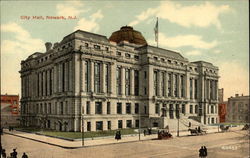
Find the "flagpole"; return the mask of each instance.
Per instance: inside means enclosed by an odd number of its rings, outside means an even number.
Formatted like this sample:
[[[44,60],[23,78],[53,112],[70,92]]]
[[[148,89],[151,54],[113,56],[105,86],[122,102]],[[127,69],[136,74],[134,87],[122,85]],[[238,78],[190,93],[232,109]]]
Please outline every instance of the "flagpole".
[[[158,25],[158,16],[157,19],[156,24],[154,29],[155,35],[155,40],[157,44],[157,49],[158,47],[158,34],[159,36],[158,30],[159,32]]]

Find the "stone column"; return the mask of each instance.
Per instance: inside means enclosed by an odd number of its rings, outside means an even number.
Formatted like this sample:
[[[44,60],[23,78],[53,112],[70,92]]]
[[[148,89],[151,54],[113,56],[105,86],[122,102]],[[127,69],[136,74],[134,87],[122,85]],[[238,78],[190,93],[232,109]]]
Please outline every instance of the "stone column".
[[[123,67],[121,67],[121,94],[124,95],[125,95],[125,68]]]
[[[107,114],[107,103],[108,102],[104,101],[102,103],[102,114],[105,114],[103,115]]]
[[[77,96],[79,94],[80,90],[80,65],[79,54],[75,54],[74,59],[73,57],[74,61],[74,78],[73,82],[74,88],[74,92]]]
[[[130,69],[130,93],[133,97],[134,93],[135,95],[134,90],[134,69]]]
[[[148,69],[148,80],[147,84],[149,85],[147,85],[148,89],[148,94],[149,98],[152,98],[154,94],[154,88],[153,73],[153,66],[149,66]]]
[[[177,93],[179,98],[181,98],[181,76],[182,75],[178,74],[178,86],[177,90],[178,92]]]
[[[90,87],[90,92],[94,92],[94,62],[92,61],[90,61],[90,85],[89,89]]]
[[[58,65],[58,92],[62,92],[62,65],[60,62]]]
[[[168,85],[169,87],[168,82],[168,72],[165,72],[165,80],[164,84],[165,92],[165,97],[168,97]]]
[[[195,79],[193,78],[192,80],[193,84],[192,82],[193,89],[192,93],[193,97],[194,100],[195,96],[194,93],[195,95]]]
[[[190,79],[190,72],[186,72],[186,76],[184,77],[185,79],[185,86],[183,87],[186,87],[184,93],[185,93],[185,97],[188,99],[190,99],[190,81],[189,83]]]

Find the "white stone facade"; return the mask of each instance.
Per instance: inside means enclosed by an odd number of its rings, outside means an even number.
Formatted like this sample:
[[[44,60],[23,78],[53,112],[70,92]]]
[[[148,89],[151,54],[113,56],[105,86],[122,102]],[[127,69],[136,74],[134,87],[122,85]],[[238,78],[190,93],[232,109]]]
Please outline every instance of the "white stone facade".
[[[29,56],[26,60],[21,62],[21,75],[22,85],[21,112],[23,124],[27,126],[38,126],[63,131],[81,131],[84,124],[84,131],[89,131],[104,130],[122,128],[135,128],[139,126],[139,118],[141,127],[156,127],[163,128],[167,123],[169,119],[176,119],[178,111],[182,113],[181,116],[198,120],[205,124],[218,123],[218,68],[210,63],[201,61],[194,62],[190,62],[179,53],[147,45],[141,46],[124,41],[118,44],[111,42],[104,36],[99,35],[79,30],[77,30],[63,39],[60,43],[55,43],[52,49],[52,44],[46,43],[47,49],[45,53],[35,53]]]

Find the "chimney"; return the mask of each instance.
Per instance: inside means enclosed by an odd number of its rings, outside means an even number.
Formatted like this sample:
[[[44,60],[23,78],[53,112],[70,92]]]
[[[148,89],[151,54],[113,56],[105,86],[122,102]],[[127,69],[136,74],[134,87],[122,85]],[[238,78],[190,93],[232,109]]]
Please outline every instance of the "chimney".
[[[240,94],[235,94],[235,97],[238,97],[239,95]]]
[[[45,43],[46,51],[46,52],[50,50],[51,50],[52,44],[53,43],[47,42]]]

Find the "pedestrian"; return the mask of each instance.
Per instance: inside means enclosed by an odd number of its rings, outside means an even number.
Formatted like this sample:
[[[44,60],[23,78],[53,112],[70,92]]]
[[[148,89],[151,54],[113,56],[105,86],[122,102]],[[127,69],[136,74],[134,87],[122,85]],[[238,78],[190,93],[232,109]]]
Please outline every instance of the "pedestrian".
[[[121,131],[117,131],[119,132],[119,139],[121,139]]]
[[[2,149],[2,154],[1,152],[2,158],[6,158],[6,153],[5,149]]]
[[[143,134],[144,132],[144,136],[146,136],[146,130],[144,128]]]
[[[203,147],[204,151],[204,157],[207,157],[208,153],[207,155],[207,150],[206,146]]]
[[[189,122],[189,127],[191,127],[191,122]]]
[[[16,149],[13,149],[12,156],[13,158],[17,158],[17,154],[18,154],[16,151]]]
[[[199,125],[198,128],[198,133],[201,133],[201,129]]]
[[[25,152],[24,152],[22,156],[22,158],[28,158],[28,157]]]
[[[119,139],[119,135],[118,131],[116,131],[115,138],[118,142]]]
[[[203,158],[204,154],[204,150],[202,145],[201,148],[199,150],[199,158]]]
[[[167,124],[166,129],[168,133],[169,131],[169,126]]]

